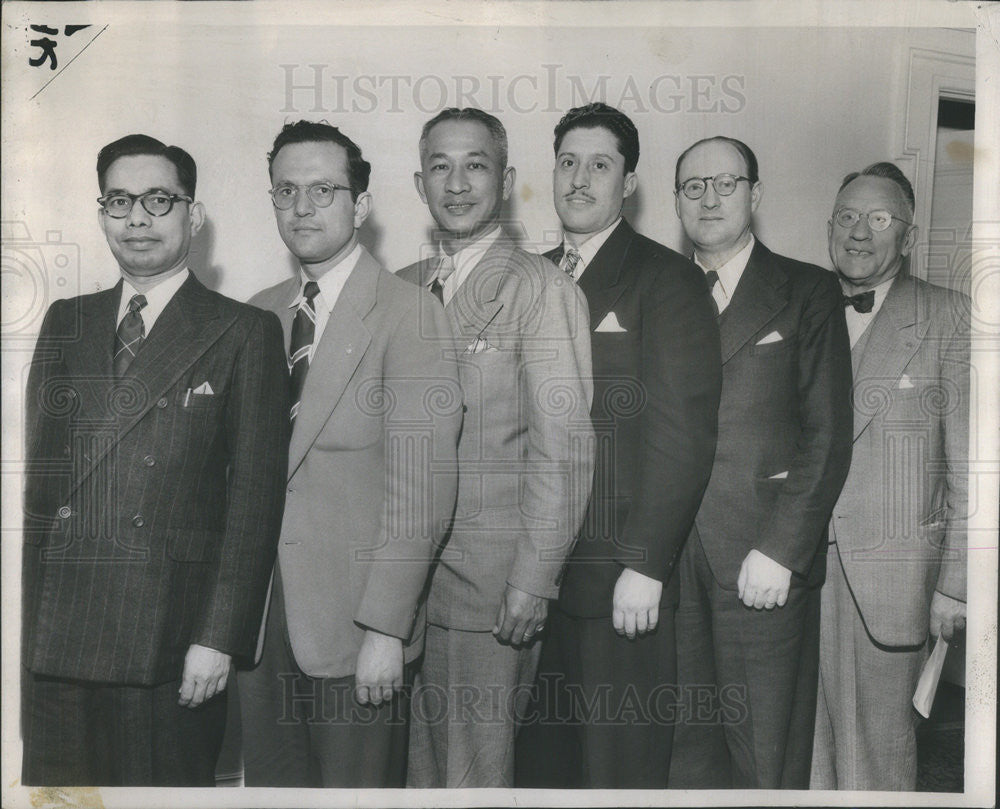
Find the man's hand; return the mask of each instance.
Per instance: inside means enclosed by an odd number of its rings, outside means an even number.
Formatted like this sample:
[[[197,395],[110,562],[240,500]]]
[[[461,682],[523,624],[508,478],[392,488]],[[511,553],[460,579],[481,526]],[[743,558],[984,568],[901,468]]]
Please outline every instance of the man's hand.
[[[967,607],[966,603],[952,598],[935,590],[933,595],[930,610],[930,634],[934,637],[940,636],[950,642],[955,632],[964,630],[966,625]]]
[[[208,647],[192,643],[186,654],[179,695],[178,704],[190,708],[195,708],[225,690],[230,667],[231,656],[227,654]]]
[[[394,692],[402,688],[403,682],[403,645],[401,639],[369,629],[366,633],[357,657],[355,678],[356,682],[355,697],[360,704],[371,704],[377,706],[392,699]]]
[[[517,646],[532,642],[536,634],[543,628],[548,608],[548,599],[521,591],[507,583],[502,599],[493,631],[494,636],[500,641]]]
[[[662,593],[662,582],[626,567],[619,576],[614,589],[612,620],[615,631],[619,634],[624,634],[631,640],[655,629],[658,621],[660,600]]]
[[[738,578],[738,594],[744,605],[757,609],[772,609],[776,606],[781,608],[786,603],[790,585],[791,571],[754,548],[747,555],[743,561]]]

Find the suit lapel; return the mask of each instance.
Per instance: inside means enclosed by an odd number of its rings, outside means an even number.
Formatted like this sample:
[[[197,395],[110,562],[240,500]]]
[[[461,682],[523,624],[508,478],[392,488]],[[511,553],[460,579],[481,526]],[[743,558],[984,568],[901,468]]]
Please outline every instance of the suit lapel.
[[[289,451],[289,479],[293,475],[341,398],[347,386],[358,367],[371,341],[371,334],[363,320],[375,305],[377,293],[379,265],[363,248],[358,262],[350,274],[330,314],[320,341],[314,353],[302,393],[300,410],[294,424]]]
[[[66,366],[74,377],[83,381],[86,394],[81,397],[81,406],[86,409],[79,415],[82,420],[100,420],[106,418],[107,403],[114,381],[112,358],[115,347],[115,335],[117,324],[117,313],[123,286],[121,279],[115,287],[86,299],[81,310],[80,336],[66,346]]]
[[[106,413],[105,418],[113,418],[115,426],[114,438],[93,455],[83,468],[77,483],[81,482],[124,436],[128,434],[155,404],[230,326],[233,319],[220,317],[215,300],[191,273],[188,278],[163,310],[126,373],[120,380],[114,380],[108,359]],[[107,316],[110,327],[100,326],[96,339],[103,341],[106,333],[113,333],[117,302],[120,297],[120,286]]]
[[[870,331],[858,364],[853,393],[854,406],[854,440],[858,438],[875,416],[883,410],[882,405],[887,391],[896,387],[904,369],[917,350],[929,326],[928,319],[918,320],[917,284],[910,277],[901,275],[893,282],[880,309],[870,325]]]
[[[515,247],[502,233],[464,280],[446,306],[446,311],[457,339],[459,351],[482,334],[497,318],[503,306],[497,298],[504,281],[509,272],[508,266]]]
[[[720,318],[720,330],[723,364],[731,359],[735,353],[786,305],[788,300],[786,288],[788,281],[784,273],[775,267],[770,260],[770,251],[758,240],[729,304]]]
[[[579,286],[588,301],[591,329],[595,330],[623,293],[627,285],[622,279],[628,263],[628,253],[635,233],[624,219],[623,219],[587,266],[579,281]]]

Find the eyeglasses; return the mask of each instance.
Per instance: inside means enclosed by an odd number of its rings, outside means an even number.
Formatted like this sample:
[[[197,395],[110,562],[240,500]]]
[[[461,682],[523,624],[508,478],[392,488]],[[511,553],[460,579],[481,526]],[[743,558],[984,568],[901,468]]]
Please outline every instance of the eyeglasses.
[[[143,209],[151,216],[158,217],[167,215],[172,209],[175,202],[182,201],[189,203],[194,202],[191,197],[180,194],[173,194],[158,190],[154,190],[138,195],[131,194],[127,192],[116,192],[96,199],[107,215],[113,218],[122,219],[128,216],[131,212],[135,202],[139,201]]]
[[[750,182],[748,177],[734,175],[727,173],[721,173],[713,177],[691,178],[678,185],[674,192],[682,191],[688,199],[695,200],[699,199],[703,196],[707,189],[708,182],[711,182],[716,193],[720,196],[728,196],[734,193],[740,180]]]
[[[853,228],[864,216],[867,220],[868,226],[875,232],[882,232],[888,229],[894,221],[908,226],[912,224],[895,216],[890,212],[885,210],[875,210],[864,214],[852,208],[843,208],[834,213],[834,220],[838,225],[847,229]]]
[[[336,190],[351,191],[349,187],[326,182],[319,182],[307,186],[303,185],[285,184],[272,188],[269,192],[275,207],[281,210],[286,210],[293,207],[300,191],[305,190],[307,197],[315,206],[323,208],[330,206],[334,199]]]

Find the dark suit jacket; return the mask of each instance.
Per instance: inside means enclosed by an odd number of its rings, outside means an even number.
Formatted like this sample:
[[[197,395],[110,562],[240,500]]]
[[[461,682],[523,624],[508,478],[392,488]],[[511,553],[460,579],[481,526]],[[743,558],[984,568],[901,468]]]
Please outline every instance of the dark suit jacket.
[[[236,656],[252,653],[280,524],[288,441],[287,370],[277,318],[208,290],[191,275],[164,309],[123,379],[114,380],[111,363],[121,283],[110,290],[54,303],[46,314],[28,378],[25,512],[22,580],[23,664],[34,673],[116,684],[155,684],[180,677],[187,648],[195,642]],[[213,395],[187,393],[207,381]]]
[[[560,608],[579,617],[610,617],[615,585],[624,565],[664,582],[663,605],[677,603],[677,577],[670,574],[689,533],[711,471],[715,449],[717,412],[722,380],[718,329],[704,275],[689,259],[635,232],[624,219],[601,247],[578,281],[589,305],[595,393],[591,413],[598,446],[593,489],[585,521],[568,564],[559,597]],[[557,263],[562,259],[562,246],[545,255]]]
[[[839,284],[833,272],[774,254],[758,240],[729,305],[719,317],[724,372],[716,458],[696,523],[713,574],[722,587],[735,590],[740,566],[749,551],[755,548],[793,571],[793,578],[817,584],[825,577],[825,556],[817,554],[824,540],[827,522],[847,474],[851,457],[850,350]]]
[[[462,421],[462,394],[450,346],[451,332],[443,308],[432,295],[386,272],[364,248],[334,305],[310,365],[290,443],[286,503],[278,551],[289,643],[299,668],[313,677],[352,677],[366,627],[403,639],[406,662],[422,652],[424,621],[417,608],[435,543],[440,540],[454,509],[456,490],[456,449]],[[289,340],[295,312],[290,305],[300,291],[299,276],[256,294],[251,302],[277,313]]]
[[[588,414],[592,399],[590,345],[586,303],[580,290],[546,259],[519,248],[502,234],[468,275],[446,306],[466,409],[458,451],[459,477],[455,518],[434,571],[428,598],[428,621],[442,627],[485,632],[493,627],[506,584],[543,598],[558,596],[558,577],[583,518],[593,472],[593,432]],[[425,287],[438,264],[431,259],[400,270],[400,277]]]

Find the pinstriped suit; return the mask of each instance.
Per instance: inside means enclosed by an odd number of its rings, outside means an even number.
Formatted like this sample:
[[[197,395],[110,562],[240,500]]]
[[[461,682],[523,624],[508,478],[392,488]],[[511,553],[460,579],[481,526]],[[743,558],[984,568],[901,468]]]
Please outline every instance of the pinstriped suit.
[[[156,687],[179,679],[188,647],[195,643],[236,656],[252,653],[280,522],[287,447],[287,380],[278,319],[207,290],[191,275],[164,309],[123,379],[115,380],[110,366],[121,283],[111,290],[54,303],[45,318],[28,379],[24,545],[22,575],[23,615],[22,659],[29,687],[59,677],[103,686]],[[48,740],[35,737],[28,722],[25,746],[26,777],[69,783],[90,777]],[[40,751],[58,769],[31,769]],[[190,395],[188,391],[207,382],[214,394]]]

